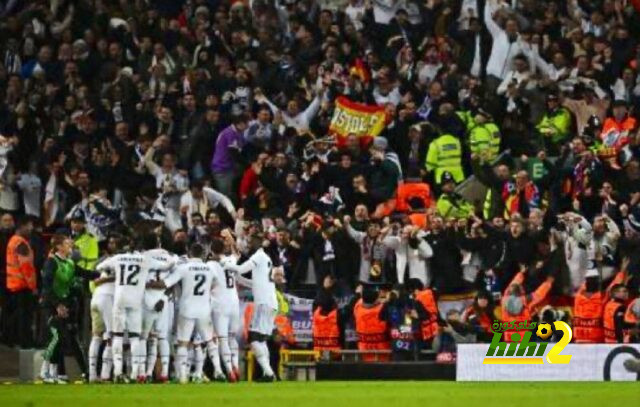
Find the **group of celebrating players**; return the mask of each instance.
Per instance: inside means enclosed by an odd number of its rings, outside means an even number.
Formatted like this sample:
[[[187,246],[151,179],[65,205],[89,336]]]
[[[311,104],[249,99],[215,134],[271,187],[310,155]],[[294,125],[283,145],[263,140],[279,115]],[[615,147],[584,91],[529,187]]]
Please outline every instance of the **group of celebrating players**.
[[[251,256],[238,266],[239,254],[231,232],[226,230],[220,239],[213,240],[209,248],[197,243],[190,245],[187,256],[178,256],[160,247],[156,234],[144,234],[137,239],[138,245],[135,251],[117,254],[102,260],[96,267],[101,277],[94,281],[96,288],[91,301],[92,330],[93,334],[89,350],[89,382],[106,382],[112,380],[117,383],[158,381],[165,382],[169,381],[170,360],[173,355],[174,377],[181,383],[206,381],[203,370],[206,355],[212,362],[215,381],[239,381],[239,349],[237,337],[240,326],[240,310],[237,283],[252,288],[254,311],[249,327],[248,341],[255,358],[263,373],[260,381],[274,381],[274,373],[269,363],[269,352],[266,342],[273,330],[277,307],[276,289],[272,274],[274,270],[271,259],[262,248],[262,239],[255,235],[249,243]],[[55,367],[45,361],[40,375],[55,383]],[[101,368],[98,373],[98,358],[104,340]],[[159,373],[154,374],[158,357],[161,365]],[[129,345],[125,354],[125,340]],[[251,279],[242,276],[251,273]]]

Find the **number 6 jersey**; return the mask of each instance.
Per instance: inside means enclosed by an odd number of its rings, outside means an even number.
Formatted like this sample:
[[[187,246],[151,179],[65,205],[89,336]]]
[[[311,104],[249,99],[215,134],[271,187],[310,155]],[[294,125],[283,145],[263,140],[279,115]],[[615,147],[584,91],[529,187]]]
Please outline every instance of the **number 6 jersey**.
[[[165,278],[164,282],[167,287],[170,287],[181,281],[182,286],[181,295],[179,303],[179,314],[183,317],[191,319],[200,319],[210,317],[211,309],[211,292],[214,282],[218,285],[217,277],[220,266],[214,262],[206,264],[200,259],[195,259],[191,258],[187,262],[177,265],[172,273]]]
[[[236,264],[237,260],[236,256],[225,256],[218,261],[220,262],[214,261],[207,262],[207,264],[213,265],[217,273],[215,286],[213,287],[212,294],[212,306],[214,311],[237,311],[239,308],[239,300],[236,285],[236,273],[230,270],[224,270],[225,264]]]
[[[105,260],[98,265],[96,269],[100,272],[104,270],[112,270],[115,277],[114,288],[114,306],[125,307],[141,307],[150,270],[165,270],[171,268],[173,263],[158,260],[146,254],[136,252],[128,254],[122,254],[116,255]]]

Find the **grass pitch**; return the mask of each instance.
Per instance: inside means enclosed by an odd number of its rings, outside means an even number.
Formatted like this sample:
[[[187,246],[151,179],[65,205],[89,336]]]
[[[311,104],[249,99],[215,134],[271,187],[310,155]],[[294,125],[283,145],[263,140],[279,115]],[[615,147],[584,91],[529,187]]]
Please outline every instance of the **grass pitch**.
[[[298,406],[311,407],[364,406],[368,407],[382,405],[390,407],[418,406],[477,407],[493,404],[508,406],[533,406],[538,407],[554,405],[587,407],[612,405],[625,406],[640,406],[640,382],[611,382],[599,383],[591,382],[515,383],[499,382],[467,383],[445,382],[403,382],[373,381],[368,382],[284,382],[271,384],[243,383],[238,384],[164,385],[0,385],[0,406],[101,406],[118,407],[128,405],[199,407],[213,405],[220,406],[283,407]]]

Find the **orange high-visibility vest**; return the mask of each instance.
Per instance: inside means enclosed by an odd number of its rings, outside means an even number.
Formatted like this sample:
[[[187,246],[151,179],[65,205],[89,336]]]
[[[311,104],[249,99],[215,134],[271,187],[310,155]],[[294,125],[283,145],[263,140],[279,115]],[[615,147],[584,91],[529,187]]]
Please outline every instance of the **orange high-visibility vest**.
[[[409,201],[413,198],[419,198],[423,203],[425,209],[433,206],[433,202],[429,185],[425,183],[410,183],[406,182],[399,185],[397,189],[395,210],[399,212],[407,212],[410,208]]]
[[[9,239],[6,254],[6,287],[9,292],[16,292],[28,289],[34,291],[36,290],[36,273],[33,261],[33,252],[26,239],[16,234]],[[28,248],[29,252],[28,256],[22,256],[18,254],[17,249],[21,244],[25,244]]]
[[[421,331],[423,341],[432,340],[436,335],[438,331],[438,316],[439,314],[436,300],[432,290],[430,289],[426,289],[417,293],[416,300],[419,301],[428,312],[429,316],[426,320],[422,322]]]
[[[319,306],[313,314],[313,336],[314,350],[327,351],[336,351],[340,350],[340,334],[336,309],[333,310],[326,315],[323,315]]]
[[[627,131],[632,131],[636,126],[636,122],[635,118],[631,117],[626,117],[622,122],[618,122],[612,117],[605,119],[601,133],[604,134],[612,130],[616,130],[620,132]]]
[[[516,324],[522,322],[531,320],[531,316],[526,296],[521,296],[520,298],[523,304],[523,308],[520,314],[515,315],[511,314],[507,311],[506,303],[505,299],[508,297],[503,297],[501,304],[502,321],[508,323],[514,320]],[[504,332],[503,339],[506,342],[511,342],[511,336],[515,333],[519,333],[522,337],[522,332],[515,330],[508,330]]]
[[[615,322],[614,317],[619,308],[624,306],[624,305],[612,299],[606,305],[604,309],[603,317],[604,331],[604,343],[618,343],[616,336],[615,326]]]
[[[388,334],[387,323],[379,319],[379,315],[382,308],[382,303],[371,307],[365,307],[361,298],[355,305],[354,310],[354,315],[356,330],[358,337],[358,350],[390,350],[391,348]],[[363,355],[362,361],[389,360],[388,355]]]
[[[293,328],[289,319],[287,316],[279,313],[274,320],[274,324],[277,330],[278,334],[282,339],[283,343],[286,343],[293,346],[296,342],[294,333]]]
[[[254,309],[254,302],[250,302],[246,304],[246,305],[243,317],[244,323],[243,335],[245,340],[248,340],[250,323],[253,315]]]
[[[630,303],[627,308],[625,313],[624,318],[625,323],[630,324],[636,325],[637,327],[640,320],[632,311],[632,307],[635,302],[640,302],[640,299],[636,299]],[[631,329],[624,329],[624,339],[625,343],[632,343],[631,339],[632,333]],[[636,331],[633,335],[634,335],[637,341],[640,337],[640,333]]]
[[[594,293],[589,297],[585,295],[582,289],[576,295],[574,301],[573,317],[572,322],[573,337],[576,343],[602,343],[604,339],[603,318],[603,298],[600,292]]]

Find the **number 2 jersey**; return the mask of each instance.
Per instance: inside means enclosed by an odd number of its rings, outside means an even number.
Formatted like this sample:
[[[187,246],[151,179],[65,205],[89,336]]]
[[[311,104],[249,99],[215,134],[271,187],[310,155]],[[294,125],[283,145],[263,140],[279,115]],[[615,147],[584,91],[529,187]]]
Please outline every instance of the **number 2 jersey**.
[[[105,260],[98,265],[96,269],[100,271],[111,269],[115,275],[114,290],[114,306],[125,307],[140,307],[142,304],[149,273],[150,270],[166,270],[172,267],[172,263],[158,260],[144,253],[135,252],[135,253],[116,255]]]
[[[190,259],[186,262],[180,264],[175,267],[173,272],[164,279],[165,284],[168,288],[181,281],[181,294],[179,302],[179,314],[183,317],[191,319],[195,319],[210,318],[211,312],[211,294],[212,286],[219,283],[218,278],[220,266],[216,262],[205,263],[199,259]]]

